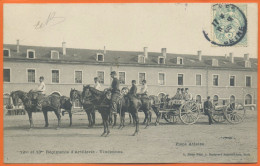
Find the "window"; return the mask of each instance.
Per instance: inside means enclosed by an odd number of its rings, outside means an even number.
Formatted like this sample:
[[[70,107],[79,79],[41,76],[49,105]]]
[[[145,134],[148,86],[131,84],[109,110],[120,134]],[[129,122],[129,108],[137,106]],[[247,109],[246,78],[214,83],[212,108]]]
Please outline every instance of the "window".
[[[27,70],[28,82],[31,83],[35,83],[35,69],[29,69]]]
[[[201,96],[199,95],[196,96],[196,101],[197,103],[201,103],[202,101],[201,100]]]
[[[75,71],[75,83],[82,83],[82,71]]]
[[[245,104],[247,105],[248,104],[252,104],[252,96],[249,94],[248,93],[245,97]]]
[[[4,74],[4,82],[10,82],[10,69],[4,69],[3,76]]]
[[[138,63],[145,63],[145,56],[143,55],[138,55]]]
[[[213,99],[213,103],[217,103],[219,99],[217,95],[214,95]]]
[[[178,64],[182,65],[183,63],[183,58],[177,57],[177,64]]]
[[[79,100],[78,99],[74,101],[74,108],[81,108],[82,106]]]
[[[212,59],[212,66],[218,66],[218,60],[216,59]]]
[[[196,74],[196,84],[197,86],[201,86],[201,76],[202,78],[201,74]]]
[[[59,70],[52,70],[52,83],[59,83]]]
[[[33,50],[27,50],[27,58],[32,59],[36,58],[35,57],[35,51]]]
[[[235,86],[235,76],[230,76],[230,86]]]
[[[251,87],[251,76],[246,76],[246,87]]]
[[[165,58],[163,57],[158,57],[158,64],[165,64]]]
[[[142,84],[142,81],[145,80],[146,80],[145,73],[139,73],[139,84]]]
[[[236,96],[232,95],[230,97],[230,103],[234,103],[235,101],[235,97]]]
[[[213,75],[213,86],[218,86],[218,78],[219,80],[218,76],[219,75]]]
[[[159,80],[159,85],[165,85],[165,74],[163,73],[159,73],[159,78],[158,82]]]
[[[57,51],[52,50],[51,53],[51,59],[59,59],[59,52]]]
[[[9,57],[10,55],[10,50],[8,49],[4,49],[3,52],[4,57]]]
[[[178,74],[178,85],[183,85],[183,74]]]
[[[102,54],[97,54],[97,61],[99,62],[103,62],[104,60],[104,55]]]
[[[125,72],[119,72],[119,80],[120,84],[125,84],[126,80],[125,82],[126,79],[125,76]]]
[[[97,75],[99,79],[99,82],[103,84],[104,84],[104,72],[103,71],[99,71],[98,70]]]

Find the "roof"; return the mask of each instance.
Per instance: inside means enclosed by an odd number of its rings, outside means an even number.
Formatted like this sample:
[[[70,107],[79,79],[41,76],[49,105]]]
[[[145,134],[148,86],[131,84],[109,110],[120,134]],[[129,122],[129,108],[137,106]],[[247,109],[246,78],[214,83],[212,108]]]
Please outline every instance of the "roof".
[[[148,57],[145,61],[145,64],[138,63],[138,55],[143,54],[143,52],[131,51],[118,51],[106,50],[106,54],[104,56],[104,62],[96,62],[96,53],[103,53],[103,50],[84,49],[66,48],[66,55],[62,55],[62,47],[49,47],[35,46],[31,46],[19,45],[19,53],[17,53],[17,46],[14,44],[4,44],[4,49],[10,49],[10,57],[4,57],[4,61],[19,61],[32,62],[55,63],[83,63],[87,64],[116,65],[126,65],[143,66],[166,67],[191,68],[204,68],[206,67],[220,69],[224,69],[257,70],[258,58],[250,58],[251,68],[244,68],[244,57],[234,57],[234,63],[231,63],[228,58],[225,58],[225,56],[215,56],[203,55],[201,61],[198,60],[198,55],[184,54],[176,54],[168,53],[164,64],[158,64],[158,57],[163,55],[162,53],[154,52],[149,52]],[[31,49],[35,50],[36,59],[27,59],[27,49]],[[59,59],[51,59],[51,50],[55,50],[59,52]],[[211,66],[212,59],[218,59],[218,66]],[[183,65],[177,64],[177,57],[183,58]]]

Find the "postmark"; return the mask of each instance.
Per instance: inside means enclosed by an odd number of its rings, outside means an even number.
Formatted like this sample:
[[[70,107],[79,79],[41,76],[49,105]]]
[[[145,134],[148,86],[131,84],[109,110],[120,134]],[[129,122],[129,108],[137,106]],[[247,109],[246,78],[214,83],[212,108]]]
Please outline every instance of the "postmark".
[[[212,12],[211,33],[211,38],[209,38],[208,34],[204,31],[203,30],[204,35],[208,41],[210,41],[213,46],[247,46],[247,40],[246,36],[247,30],[247,19],[245,14],[246,10],[246,4],[241,5],[238,7],[237,5],[231,4],[215,4],[213,5],[212,6]]]

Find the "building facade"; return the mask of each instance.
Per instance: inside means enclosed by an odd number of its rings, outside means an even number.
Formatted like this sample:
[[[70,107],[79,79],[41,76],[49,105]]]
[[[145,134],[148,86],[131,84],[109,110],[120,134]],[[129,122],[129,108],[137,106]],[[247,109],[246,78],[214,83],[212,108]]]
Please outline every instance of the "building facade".
[[[196,55],[172,54],[166,52],[166,48],[162,48],[161,52],[157,53],[153,52],[148,52],[148,48],[144,47],[144,51],[138,52],[120,51],[100,50],[78,49],[66,48],[66,43],[62,42],[62,47],[43,47],[19,45],[19,40],[16,44],[5,44],[3,52],[4,60],[4,93],[10,93],[11,91],[18,90],[28,91],[32,89],[36,89],[39,82],[39,77],[44,75],[46,87],[46,94],[57,93],[61,95],[69,96],[71,88],[82,90],[83,85],[90,84],[94,85],[94,77],[99,77],[103,89],[109,87],[111,83],[110,72],[114,70],[118,72],[118,76],[121,84],[121,88],[126,86],[130,88],[132,80],[136,80],[139,90],[142,79],[146,79],[150,95],[160,95],[167,94],[171,97],[175,94],[177,88],[188,88],[192,94],[194,99],[201,102],[208,96],[215,100],[235,100],[245,104],[256,104],[257,94],[257,59],[250,58],[248,53],[243,57],[234,57],[232,53],[224,56],[213,56],[203,55],[199,50]]]

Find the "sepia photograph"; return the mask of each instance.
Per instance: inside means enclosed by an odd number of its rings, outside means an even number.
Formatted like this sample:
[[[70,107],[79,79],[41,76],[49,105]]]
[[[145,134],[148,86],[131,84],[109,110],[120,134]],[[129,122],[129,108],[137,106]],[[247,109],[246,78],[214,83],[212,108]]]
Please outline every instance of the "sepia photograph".
[[[59,3],[4,3],[3,8],[3,81],[4,163],[164,163],[257,163],[257,136],[258,44],[258,3],[252,3]]]

